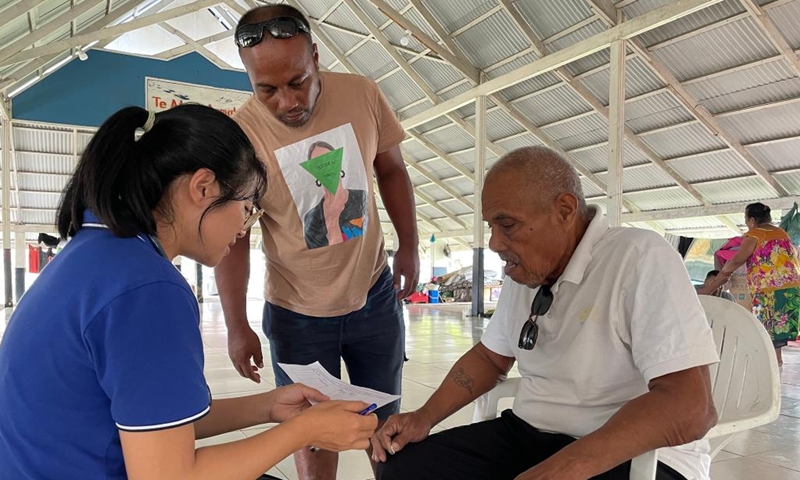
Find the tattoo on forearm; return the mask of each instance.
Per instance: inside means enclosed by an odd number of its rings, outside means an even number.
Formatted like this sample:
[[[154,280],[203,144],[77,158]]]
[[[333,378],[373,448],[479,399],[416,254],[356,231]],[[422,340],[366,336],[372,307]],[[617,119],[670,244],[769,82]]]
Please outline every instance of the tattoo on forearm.
[[[474,381],[472,377],[467,374],[463,369],[464,368],[458,367],[453,373],[453,380],[458,386],[463,388],[467,390],[472,394],[473,394]]]

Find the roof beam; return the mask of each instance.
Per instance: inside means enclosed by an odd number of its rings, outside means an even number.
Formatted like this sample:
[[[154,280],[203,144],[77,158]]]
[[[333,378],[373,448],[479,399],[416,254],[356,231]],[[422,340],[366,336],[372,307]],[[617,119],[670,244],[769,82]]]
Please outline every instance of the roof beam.
[[[16,54],[0,62],[0,66],[22,62],[88,44],[93,42],[102,40],[170,20],[219,4],[222,0],[196,0],[194,2],[151,15],[139,18],[117,25],[90,32],[80,34],[72,38],[29,49]]]
[[[77,6],[68,10],[45,24],[40,26],[28,34],[6,46],[0,52],[0,65],[6,65],[5,61],[60,29],[69,24],[80,16],[85,14],[97,6],[102,4],[106,0],[87,0]]]
[[[455,51],[452,53],[434,41],[423,31],[412,22],[382,0],[368,0],[385,15],[402,28],[409,31],[413,36],[422,41],[425,46],[446,60],[460,71],[465,73],[475,84],[479,83],[480,74],[477,68],[471,65],[463,56],[457,55]],[[420,2],[418,0],[417,5],[412,4],[419,11]],[[443,36],[436,32],[442,39],[450,37],[446,34]]]
[[[764,10],[764,9],[751,0],[740,0],[742,4],[756,21],[756,24],[791,67],[798,76],[800,76],[800,60],[774,23]]]
[[[344,2],[354,13],[370,32],[372,36],[376,38],[392,58],[403,70],[418,86],[426,96],[435,104],[442,104],[442,99],[432,89],[416,70],[413,69],[410,65],[393,47],[383,33],[359,7],[354,0],[344,0]],[[475,128],[463,119],[454,113],[446,112],[445,115],[453,122],[464,130],[475,139]],[[500,156],[506,153],[506,150],[494,144],[493,142],[487,141],[486,143],[487,149],[491,151],[496,155]],[[429,38],[423,32],[419,34]]]
[[[182,41],[188,46],[221,69],[226,70],[241,71],[233,67],[209,50],[202,44],[200,42],[196,41],[181,31],[173,27],[167,23],[164,22],[158,25],[161,28],[180,39]],[[226,37],[232,34],[229,32],[223,32],[226,33]]]
[[[691,207],[623,214],[622,221],[626,223],[650,221],[671,220],[709,216],[716,216],[742,213],[750,202],[739,202],[737,203],[731,203],[698,207]],[[774,199],[763,200],[763,203],[768,204],[772,209],[779,210],[785,210],[792,207],[794,203],[800,201],[800,197],[791,196]]]
[[[160,53],[154,57],[165,60],[170,60],[175,58],[195,51],[196,47],[187,42],[186,44]],[[203,47],[206,45],[227,39],[232,39],[233,34],[229,31],[225,31],[211,36],[196,40],[193,42]]]
[[[511,86],[554,70],[560,67],[609,47],[616,40],[629,39],[720,2],[722,0],[677,0],[659,9],[622,23],[612,28],[501,76],[497,77],[413,117],[402,122],[404,128],[413,128],[453,111],[469,103],[479,96],[492,94]]]

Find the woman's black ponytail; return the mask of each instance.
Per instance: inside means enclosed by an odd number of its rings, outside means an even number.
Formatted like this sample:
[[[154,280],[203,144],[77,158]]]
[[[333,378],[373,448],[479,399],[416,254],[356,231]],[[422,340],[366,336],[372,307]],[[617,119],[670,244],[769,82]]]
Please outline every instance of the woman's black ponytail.
[[[161,204],[162,198],[177,177],[208,167],[220,181],[222,195],[209,208],[214,208],[232,200],[260,198],[266,187],[266,171],[245,134],[235,122],[221,112],[201,105],[186,104],[156,114],[151,128],[136,139],[137,131],[143,129],[151,113],[139,107],[127,107],[117,112],[104,122],[83,152],[75,173],[65,189],[57,215],[57,226],[62,239],[73,235],[81,228],[84,210],[92,211],[116,236],[129,237],[141,233],[156,234],[156,226],[153,211],[167,206]]]

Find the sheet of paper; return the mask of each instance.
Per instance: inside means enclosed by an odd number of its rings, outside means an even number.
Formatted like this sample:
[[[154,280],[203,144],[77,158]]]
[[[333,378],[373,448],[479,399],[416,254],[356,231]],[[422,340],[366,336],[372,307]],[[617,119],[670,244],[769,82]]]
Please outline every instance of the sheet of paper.
[[[400,396],[392,395],[367,388],[351,385],[333,376],[325,370],[319,362],[308,365],[296,365],[277,363],[295,383],[300,383],[318,390],[334,400],[362,401],[369,404],[375,403],[379,408],[391,402],[400,398]]]

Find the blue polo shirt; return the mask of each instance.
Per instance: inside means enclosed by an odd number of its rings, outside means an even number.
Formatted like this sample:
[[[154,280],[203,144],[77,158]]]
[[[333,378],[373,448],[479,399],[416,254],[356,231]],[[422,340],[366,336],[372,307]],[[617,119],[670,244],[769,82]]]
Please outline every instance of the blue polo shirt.
[[[13,312],[0,347],[0,480],[44,480],[127,479],[118,430],[147,431],[174,427],[198,420],[210,410],[210,397],[203,374],[203,351],[197,302],[182,275],[159,253],[147,235],[120,239],[101,226],[83,228],[44,270]],[[89,212],[84,224],[99,223]]]

